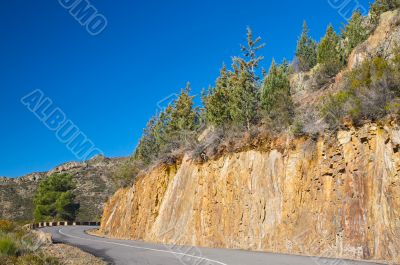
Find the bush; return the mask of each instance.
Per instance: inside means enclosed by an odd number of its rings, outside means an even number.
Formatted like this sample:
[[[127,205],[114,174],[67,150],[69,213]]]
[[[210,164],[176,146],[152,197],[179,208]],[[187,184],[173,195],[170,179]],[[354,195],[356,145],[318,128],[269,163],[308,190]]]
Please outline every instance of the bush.
[[[376,0],[375,2],[371,4],[370,13],[371,24],[377,25],[379,23],[380,15],[383,13],[400,7],[400,0]]]
[[[356,123],[363,119],[376,120],[388,114],[398,114],[399,107],[400,85],[400,69],[398,61],[399,56],[396,51],[392,60],[386,60],[380,56],[366,61],[361,65],[346,75],[346,83],[344,89],[336,94],[330,95],[321,108],[321,115],[330,126],[334,128],[340,124],[341,119],[346,116],[352,119]]]
[[[130,159],[126,161],[119,167],[114,171],[112,175],[112,179],[116,186],[119,187],[127,187],[133,184],[133,182],[135,178],[140,171],[140,170],[144,168],[144,165],[139,161],[141,160],[136,160],[132,158],[130,158]]]
[[[0,220],[0,232],[4,232],[6,233],[10,232],[14,230],[14,224],[12,222],[5,220]]]
[[[16,256],[18,252],[18,249],[16,244],[14,240],[7,236],[4,236],[0,237],[0,255],[5,256]]]

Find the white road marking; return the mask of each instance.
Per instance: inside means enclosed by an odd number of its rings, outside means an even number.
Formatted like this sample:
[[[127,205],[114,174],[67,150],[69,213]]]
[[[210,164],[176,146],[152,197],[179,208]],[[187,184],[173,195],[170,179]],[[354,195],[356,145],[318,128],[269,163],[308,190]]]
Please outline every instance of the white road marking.
[[[65,229],[63,228],[62,228],[58,230],[59,234],[69,237],[88,241],[99,242],[121,246],[138,249],[159,252],[167,253],[176,255],[181,256],[191,257],[197,259],[204,260],[222,265],[228,265],[228,264],[214,260],[202,257],[176,252],[164,250],[155,249],[143,247],[135,246],[119,243],[111,242],[100,240],[89,239],[76,236],[67,234],[61,230]]]

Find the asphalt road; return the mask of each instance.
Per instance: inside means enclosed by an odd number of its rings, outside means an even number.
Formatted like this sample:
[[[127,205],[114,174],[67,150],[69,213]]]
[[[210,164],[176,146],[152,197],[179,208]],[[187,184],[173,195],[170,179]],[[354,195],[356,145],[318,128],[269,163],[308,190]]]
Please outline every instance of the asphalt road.
[[[75,246],[98,257],[102,258],[111,264],[122,265],[372,265],[377,263],[358,262],[343,260],[337,260],[296,256],[244,251],[238,250],[215,249],[186,247],[147,243],[138,241],[106,239],[89,235],[84,232],[94,227],[74,226],[70,227],[54,227],[44,228],[43,231],[51,233],[55,242],[64,243]]]

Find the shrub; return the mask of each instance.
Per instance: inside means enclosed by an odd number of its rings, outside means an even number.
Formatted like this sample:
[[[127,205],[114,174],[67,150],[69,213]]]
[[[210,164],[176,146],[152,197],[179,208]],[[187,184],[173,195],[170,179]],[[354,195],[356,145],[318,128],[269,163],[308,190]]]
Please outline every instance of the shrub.
[[[130,159],[126,161],[114,171],[112,175],[112,179],[116,186],[119,187],[127,187],[131,185],[136,177],[140,170],[144,168],[144,165],[138,160],[131,158]]]
[[[4,232],[6,233],[10,232],[14,230],[14,224],[12,222],[5,220],[0,220],[0,232]]]
[[[400,7],[400,0],[376,0],[375,2],[371,4],[370,11],[370,15],[371,23],[375,25],[379,24],[380,15],[383,13]]]
[[[18,249],[16,244],[14,240],[7,236],[4,236],[0,237],[0,255],[5,256],[16,256],[18,252]]]
[[[343,90],[335,94],[329,96],[321,108],[321,114],[330,127],[337,127],[341,119],[346,116],[352,119],[356,123],[362,119],[368,119],[375,120],[391,113],[398,113],[399,108],[400,84],[400,70],[398,62],[398,55],[396,51],[392,59],[389,60],[379,57],[367,60],[354,70],[347,74],[345,86]]]

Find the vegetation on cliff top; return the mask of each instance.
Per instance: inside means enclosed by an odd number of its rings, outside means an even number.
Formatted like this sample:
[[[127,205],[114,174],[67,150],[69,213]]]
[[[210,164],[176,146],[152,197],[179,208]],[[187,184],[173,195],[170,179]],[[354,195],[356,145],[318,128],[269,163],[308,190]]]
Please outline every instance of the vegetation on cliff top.
[[[297,113],[297,109],[292,99],[290,80],[292,74],[304,71],[312,71],[316,77],[318,85],[317,89],[321,87],[345,67],[349,56],[355,47],[364,42],[377,26],[379,17],[383,12],[400,7],[399,0],[377,0],[371,5],[370,16],[364,17],[357,9],[339,34],[329,25],[325,35],[318,43],[310,37],[306,21],[297,43],[295,58],[290,64],[285,60],[279,65],[273,60],[267,73],[261,65],[264,58],[260,53],[264,45],[259,37],[255,38],[252,31],[248,27],[246,45],[241,46],[242,55],[234,57],[230,67],[223,65],[214,86],[202,92],[202,107],[196,107],[190,92],[190,85],[181,90],[179,97],[163,111],[155,115],[148,123],[133,156],[122,174],[128,183],[131,176],[157,162],[170,162],[189,151],[205,160],[204,150],[211,147],[216,148],[224,141],[232,141],[248,137],[253,138],[266,131],[273,134],[288,130],[298,135],[303,134],[303,121]],[[397,112],[397,105],[399,78],[398,58],[388,60],[379,57],[365,62],[346,76],[346,87],[341,91],[331,95],[323,104],[315,107],[320,119],[325,121],[328,128],[335,129],[343,117],[350,117],[354,120],[379,118],[390,113]],[[204,132],[210,130],[214,132],[203,138]]]
[[[42,251],[40,241],[35,234],[10,221],[0,220],[0,264],[5,265],[57,265],[61,263],[55,258],[49,256]]]

